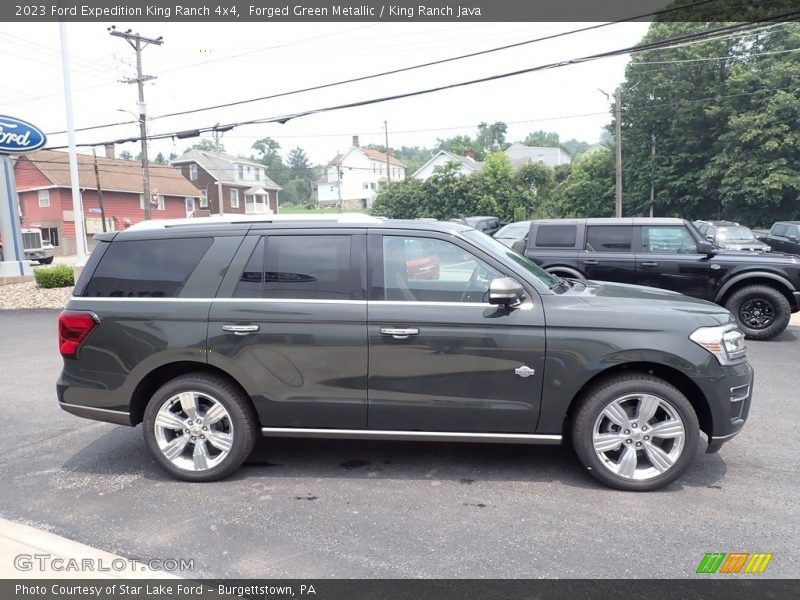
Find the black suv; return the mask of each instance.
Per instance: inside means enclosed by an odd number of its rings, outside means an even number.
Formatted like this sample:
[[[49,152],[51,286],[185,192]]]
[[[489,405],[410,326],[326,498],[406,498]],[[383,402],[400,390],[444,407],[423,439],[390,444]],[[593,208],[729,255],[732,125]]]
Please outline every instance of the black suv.
[[[771,247],[758,239],[752,230],[738,223],[729,221],[696,221],[692,223],[703,237],[722,250],[744,250],[758,252],[772,252]]]
[[[732,251],[718,253],[711,243],[703,239],[693,225],[681,219],[661,218],[591,218],[532,221],[524,255],[548,271],[562,277],[608,281],[656,287],[711,301],[726,307],[732,312],[740,329],[752,339],[771,339],[785,330],[793,312],[800,310],[800,259],[790,255]]]
[[[777,222],[773,224],[769,232],[763,236],[759,236],[759,240],[767,244],[775,251],[798,255],[800,255],[800,222],[794,221],[786,221],[784,222]]]
[[[257,436],[310,437],[542,444],[557,444],[568,436],[584,466],[600,481],[621,489],[650,490],[677,479],[694,458],[701,429],[708,435],[710,453],[739,432],[748,416],[753,373],[746,359],[744,337],[725,308],[657,289],[561,280],[484,234],[460,224],[376,219],[285,220],[277,218],[250,222],[189,220],[146,222],[122,232],[102,234],[59,321],[59,342],[65,365],[56,387],[61,408],[77,415],[125,425],[143,424],[145,440],[157,462],[175,477],[192,481],[216,480],[234,471],[250,453]],[[419,253],[425,251],[436,268],[421,270]]]

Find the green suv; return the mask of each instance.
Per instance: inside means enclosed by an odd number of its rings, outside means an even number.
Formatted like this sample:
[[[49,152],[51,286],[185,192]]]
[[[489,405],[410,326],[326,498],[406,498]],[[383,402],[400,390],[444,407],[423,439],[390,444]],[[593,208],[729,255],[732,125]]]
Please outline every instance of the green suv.
[[[61,408],[76,415],[131,426],[142,423],[145,440],[157,462],[177,479],[209,482],[229,475],[249,456],[258,436],[348,438],[534,444],[558,444],[569,438],[582,464],[602,483],[624,490],[652,490],[677,479],[694,459],[701,429],[712,453],[741,430],[749,412],[753,373],[746,359],[745,340],[726,308],[664,290],[631,285],[565,280],[550,274],[488,236],[462,224],[340,216],[332,219],[198,219],[146,222],[122,232],[102,234],[59,321],[59,345],[65,363],[56,387]]]

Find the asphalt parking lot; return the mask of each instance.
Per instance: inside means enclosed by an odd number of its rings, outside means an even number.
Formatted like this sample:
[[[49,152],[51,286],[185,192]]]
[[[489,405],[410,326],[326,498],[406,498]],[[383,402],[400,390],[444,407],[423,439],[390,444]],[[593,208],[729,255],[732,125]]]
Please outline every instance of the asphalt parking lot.
[[[757,376],[750,421],[743,432],[717,454],[700,454],[686,475],[663,491],[641,494],[618,492],[601,487],[582,470],[569,447],[548,447],[318,440],[262,440],[246,466],[228,480],[211,484],[174,482],[157,467],[145,448],[140,430],[79,419],[58,409],[54,386],[62,362],[56,347],[56,311],[0,311],[0,516],[39,527],[101,549],[135,559],[194,559],[196,577],[516,578],[521,577],[628,578],[690,578],[706,552],[772,552],[774,557],[763,577],[798,577],[800,573],[800,474],[797,369],[800,364],[800,328],[793,326],[772,342],[749,342],[749,355]]]

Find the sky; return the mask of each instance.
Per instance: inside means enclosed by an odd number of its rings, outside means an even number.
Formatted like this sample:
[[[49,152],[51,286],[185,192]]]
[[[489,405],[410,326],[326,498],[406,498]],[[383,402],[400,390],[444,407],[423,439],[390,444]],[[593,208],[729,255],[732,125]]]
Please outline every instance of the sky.
[[[647,31],[648,23],[621,23],[563,37],[413,71],[320,90],[175,117],[161,115],[291,91],[433,61],[586,27],[587,23],[238,23],[234,24],[126,23],[117,26],[153,38],[163,35],[163,46],[149,45],[142,54],[144,74],[157,76],[145,84],[149,135],[281,115],[430,88],[635,45]],[[437,139],[476,133],[479,122],[506,122],[508,142],[522,141],[529,132],[541,129],[559,133],[562,141],[574,138],[591,143],[598,141],[603,129],[611,121],[609,102],[600,90],[610,93],[623,81],[627,55],[356,108],[327,112],[277,123],[242,126],[224,134],[221,141],[227,152],[250,157],[254,141],[267,136],[279,141],[284,157],[294,147],[303,147],[313,164],[324,164],[352,144],[352,135],[358,135],[361,145],[385,143],[384,121],[387,122],[390,146],[435,146]],[[0,112],[29,121],[49,134],[49,146],[66,145],[66,120],[59,25],[55,23],[0,24],[0,54],[3,58],[3,85],[0,89]],[[75,128],[133,120],[137,107],[137,86],[119,81],[135,75],[135,53],[123,39],[108,35],[109,22],[66,24]],[[138,135],[138,123],[76,133],[76,143],[95,143]],[[196,139],[150,141],[150,156],[184,152]],[[116,147],[136,155],[140,146],[136,143]]]

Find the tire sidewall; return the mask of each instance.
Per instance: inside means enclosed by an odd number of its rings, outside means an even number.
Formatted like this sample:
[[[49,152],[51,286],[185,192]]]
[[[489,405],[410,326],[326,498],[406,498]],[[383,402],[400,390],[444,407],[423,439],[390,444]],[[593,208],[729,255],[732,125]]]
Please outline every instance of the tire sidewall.
[[[761,286],[751,286],[740,290],[734,293],[726,304],[726,308],[732,313],[737,325],[745,334],[748,339],[767,340],[777,336],[785,330],[789,323],[791,316],[791,309],[787,300],[781,293],[773,288]],[[739,314],[742,307],[745,303],[752,300],[760,300],[768,302],[772,307],[775,313],[775,317],[772,324],[763,329],[752,329],[743,323]]]
[[[255,441],[251,421],[238,394],[229,386],[205,376],[183,376],[165,384],[154,393],[145,410],[143,421],[145,441],[151,453],[158,464],[173,476],[183,481],[212,481],[224,478],[236,470],[251,452]],[[155,419],[159,410],[168,399],[183,391],[193,391],[207,394],[220,402],[227,411],[233,427],[234,436],[230,452],[222,462],[214,467],[202,472],[188,471],[177,467],[164,456],[157,443],[154,430]]]
[[[613,488],[628,491],[651,491],[664,486],[674,481],[683,474],[694,459],[697,451],[699,434],[699,425],[696,413],[690,403],[681,392],[671,385],[657,378],[641,376],[620,379],[607,386],[603,386],[587,396],[572,429],[573,443],[576,453],[583,464],[597,480]],[[669,471],[646,481],[636,481],[623,478],[609,471],[594,451],[593,442],[593,430],[596,420],[609,403],[623,396],[638,393],[646,393],[655,395],[669,403],[682,419],[685,430],[684,446],[681,455]]]

